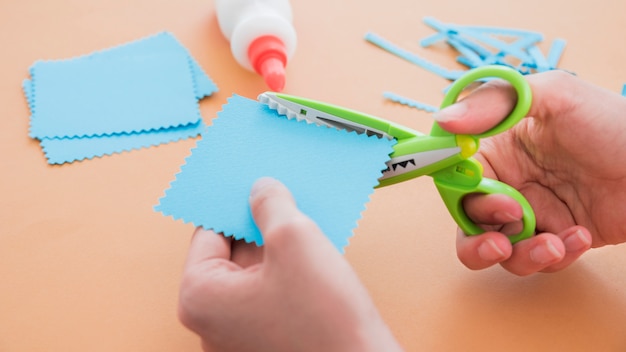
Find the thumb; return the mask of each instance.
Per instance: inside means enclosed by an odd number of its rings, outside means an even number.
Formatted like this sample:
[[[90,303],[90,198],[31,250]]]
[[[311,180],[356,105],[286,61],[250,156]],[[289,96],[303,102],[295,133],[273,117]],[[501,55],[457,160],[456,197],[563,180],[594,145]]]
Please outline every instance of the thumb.
[[[433,119],[435,119],[443,129],[449,132],[459,134],[476,134],[484,132],[495,126],[508,115],[510,114],[516,103],[517,97],[515,90],[509,83],[503,80],[492,80],[483,84],[471,93],[461,100],[433,114]]]
[[[250,197],[250,205],[253,218],[263,237],[264,243],[264,260],[270,265],[278,261],[283,265],[292,266],[296,263],[303,263],[307,260],[318,261],[321,257],[325,260],[329,257],[335,256],[342,257],[337,250],[319,228],[315,222],[299,210],[291,193],[281,182],[272,178],[267,177],[259,179],[253,186]]]

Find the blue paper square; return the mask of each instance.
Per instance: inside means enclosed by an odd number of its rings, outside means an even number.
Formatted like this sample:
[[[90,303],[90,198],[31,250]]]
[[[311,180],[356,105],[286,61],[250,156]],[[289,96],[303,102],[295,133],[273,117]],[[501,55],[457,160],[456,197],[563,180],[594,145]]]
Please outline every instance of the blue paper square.
[[[119,133],[98,137],[74,138],[43,138],[40,142],[49,164],[60,164],[107,155],[158,145],[198,136],[204,128],[205,124],[201,121],[191,124],[159,130],[154,130],[138,133]]]
[[[281,180],[292,192],[300,209],[312,218],[340,251],[344,249],[371,193],[376,186],[391,152],[394,141],[327,128],[287,119],[259,102],[238,96],[232,96],[211,126],[206,129],[196,147],[155,209],[175,218],[240,239],[261,245],[263,240],[251,216],[248,201],[250,188],[259,177],[268,176]]]
[[[41,138],[40,143],[47,159],[49,164],[60,164],[107,155],[163,144],[197,136],[203,131],[205,125],[202,120],[195,123],[177,127],[155,130],[146,131],[138,133],[116,133],[108,135],[99,136],[64,138]],[[32,104],[32,93],[30,80],[24,80],[23,85],[23,89],[30,108]]]
[[[188,59],[184,53],[174,53],[103,58],[95,56],[83,59],[59,61],[39,61],[31,68],[31,78],[34,101],[32,108],[31,133],[34,138],[76,137],[128,132],[138,132],[184,125],[197,122],[200,118],[193,80]]]
[[[169,32],[162,32],[157,34],[98,52],[93,53],[84,57],[102,57],[106,58],[115,57],[129,57],[138,56],[149,54],[161,54],[166,53],[179,52],[187,56],[190,64],[194,80],[194,85],[197,99],[201,99],[212,94],[217,91],[217,87],[185,47]]]
[[[122,132],[98,136],[63,138],[52,138],[46,137],[40,138],[42,147],[50,164],[58,164],[146,147],[198,136],[204,128],[204,123],[200,120],[193,123],[176,127],[155,129],[139,132]],[[216,86],[186,49],[167,31],[162,33],[91,54],[68,60],[57,60],[63,62],[75,62],[81,60],[90,60],[94,58],[104,60],[115,60],[122,58],[144,57],[151,55],[167,55],[173,53],[186,56],[192,77],[194,93],[196,100],[208,96],[218,90]],[[23,83],[23,87],[29,106],[32,111],[34,94],[31,80],[27,79]]]

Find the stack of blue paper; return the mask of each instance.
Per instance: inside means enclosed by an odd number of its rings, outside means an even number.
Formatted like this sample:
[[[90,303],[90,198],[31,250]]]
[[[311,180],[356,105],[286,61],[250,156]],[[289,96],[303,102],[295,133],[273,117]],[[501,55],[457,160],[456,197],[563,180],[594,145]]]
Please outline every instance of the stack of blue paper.
[[[30,136],[39,140],[50,164],[61,164],[160,144],[196,136],[202,131],[203,125],[197,101],[217,91],[216,86],[182,45],[170,33],[162,33],[150,37],[106,50],[71,59],[61,60],[38,61],[30,67],[30,79],[24,80],[23,87],[31,111]]]

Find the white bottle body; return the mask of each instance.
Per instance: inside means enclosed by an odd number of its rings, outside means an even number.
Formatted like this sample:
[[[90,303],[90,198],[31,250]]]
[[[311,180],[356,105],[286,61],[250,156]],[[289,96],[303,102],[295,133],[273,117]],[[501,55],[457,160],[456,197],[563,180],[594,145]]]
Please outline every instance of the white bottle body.
[[[248,56],[248,50],[252,42],[259,37],[269,35],[280,39],[285,47],[287,59],[291,58],[296,50],[297,38],[295,30],[292,24],[292,10],[288,0],[215,0],[217,17],[220,29],[224,36],[230,41],[231,51],[236,61],[242,66],[249,70],[254,71],[253,66]]]

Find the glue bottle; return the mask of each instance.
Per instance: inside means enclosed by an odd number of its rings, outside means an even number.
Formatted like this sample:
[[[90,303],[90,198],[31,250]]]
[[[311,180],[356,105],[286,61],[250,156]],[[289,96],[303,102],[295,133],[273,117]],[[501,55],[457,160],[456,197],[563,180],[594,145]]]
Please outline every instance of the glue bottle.
[[[297,42],[296,32],[292,24],[292,12],[289,0],[215,0],[217,18],[221,32],[230,42],[231,50],[234,57],[239,64],[250,71],[254,71],[261,75],[271,90],[280,92],[285,86],[285,68],[288,61],[294,54]]]

